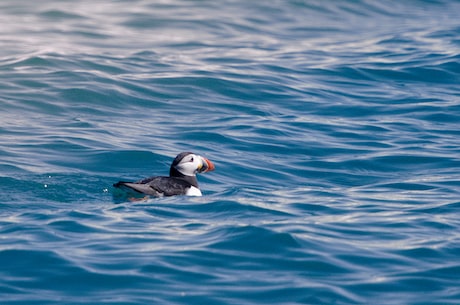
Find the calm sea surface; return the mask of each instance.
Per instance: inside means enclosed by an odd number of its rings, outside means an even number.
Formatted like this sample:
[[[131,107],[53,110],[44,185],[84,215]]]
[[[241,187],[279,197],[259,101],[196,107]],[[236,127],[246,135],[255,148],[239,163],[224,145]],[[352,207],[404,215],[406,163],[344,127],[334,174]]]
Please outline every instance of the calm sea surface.
[[[263,1],[232,0],[212,1],[130,1],[50,1],[2,0],[0,10],[0,303],[8,304],[460,304],[460,0],[366,1],[311,0]],[[116,199],[113,182],[168,174],[170,162],[180,151],[194,151],[214,161],[217,170],[199,177],[203,198],[175,197],[132,203]]]

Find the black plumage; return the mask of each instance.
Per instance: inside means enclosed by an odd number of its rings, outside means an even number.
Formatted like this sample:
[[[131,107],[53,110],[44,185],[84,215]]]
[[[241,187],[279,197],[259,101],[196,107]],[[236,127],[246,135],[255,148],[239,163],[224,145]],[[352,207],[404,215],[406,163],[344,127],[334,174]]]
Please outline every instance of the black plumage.
[[[214,170],[214,164],[206,158],[196,155],[190,152],[184,152],[179,154],[178,154],[171,164],[169,177],[163,176],[157,176],[151,177],[134,182],[119,181],[113,185],[116,188],[132,191],[142,194],[158,197],[180,195],[201,195],[201,191],[199,189],[196,173],[202,173]]]

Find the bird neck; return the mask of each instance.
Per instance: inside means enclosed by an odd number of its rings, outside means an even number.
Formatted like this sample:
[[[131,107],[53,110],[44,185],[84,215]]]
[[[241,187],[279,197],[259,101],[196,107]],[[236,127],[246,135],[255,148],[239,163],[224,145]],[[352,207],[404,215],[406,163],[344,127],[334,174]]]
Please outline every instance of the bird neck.
[[[197,188],[198,188],[198,182],[195,175],[193,176],[189,176],[185,175],[178,171],[175,167],[171,167],[170,170],[170,177],[179,178],[186,181]]]

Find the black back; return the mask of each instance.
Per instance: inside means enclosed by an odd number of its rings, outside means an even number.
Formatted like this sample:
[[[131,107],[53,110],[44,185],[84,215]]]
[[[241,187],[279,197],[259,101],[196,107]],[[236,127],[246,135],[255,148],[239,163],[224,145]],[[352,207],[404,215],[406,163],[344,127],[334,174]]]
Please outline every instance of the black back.
[[[158,192],[163,194],[164,196],[185,195],[186,190],[193,184],[189,183],[186,179],[173,177],[156,176],[156,177],[147,178],[136,182],[136,184],[147,184],[151,188]]]

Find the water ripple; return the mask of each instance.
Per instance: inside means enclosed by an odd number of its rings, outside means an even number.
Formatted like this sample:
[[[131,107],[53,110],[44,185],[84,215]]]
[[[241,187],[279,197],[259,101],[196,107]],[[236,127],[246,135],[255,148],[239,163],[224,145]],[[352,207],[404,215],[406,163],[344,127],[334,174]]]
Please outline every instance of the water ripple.
[[[171,0],[154,3],[147,1],[90,2],[81,0],[60,5],[46,0],[38,6],[25,1],[1,1],[0,100],[0,157],[0,237],[1,278],[0,293],[4,304],[60,303],[173,304],[363,304],[381,302],[388,304],[456,304],[460,300],[459,281],[459,165],[459,65],[460,51],[457,1],[368,2],[276,1],[266,3],[231,1],[189,3]],[[214,172],[198,177],[204,196],[199,198],[178,197],[155,199],[135,203],[120,201],[113,193],[112,184],[120,179],[138,179],[153,175],[167,175],[171,159],[180,151],[203,153],[217,165]]]

